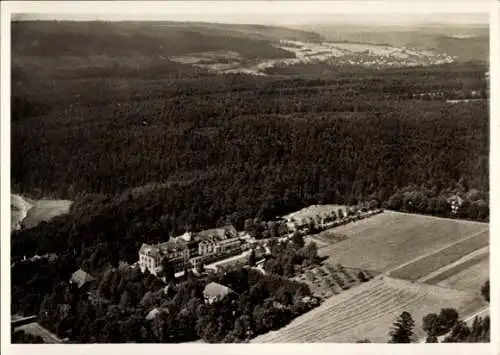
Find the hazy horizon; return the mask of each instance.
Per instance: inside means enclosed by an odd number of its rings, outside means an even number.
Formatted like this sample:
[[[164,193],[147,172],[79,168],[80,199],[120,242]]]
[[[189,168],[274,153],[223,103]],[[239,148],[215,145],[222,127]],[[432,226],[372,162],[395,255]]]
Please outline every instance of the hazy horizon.
[[[487,13],[473,13],[469,14],[457,13],[426,13],[417,13],[413,14],[403,13],[384,13],[316,14],[278,13],[270,14],[256,13],[252,14],[230,13],[195,13],[125,14],[110,14],[106,13],[96,14],[63,14],[31,13],[21,14],[12,14],[12,21],[108,21],[112,22],[125,21],[147,22],[152,21],[193,22],[199,22],[233,24],[249,24],[283,26],[344,24],[348,25],[409,26],[431,24],[473,26],[488,26],[489,18]]]

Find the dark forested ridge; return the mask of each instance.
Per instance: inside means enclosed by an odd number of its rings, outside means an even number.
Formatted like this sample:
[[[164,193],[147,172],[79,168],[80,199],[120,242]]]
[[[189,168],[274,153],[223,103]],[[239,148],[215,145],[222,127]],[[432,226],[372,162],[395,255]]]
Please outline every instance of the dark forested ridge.
[[[457,191],[466,201],[459,217],[485,220],[488,216],[488,100],[454,104],[447,103],[446,99],[488,96],[485,65],[470,63],[403,69],[374,70],[355,68],[337,68],[330,73],[321,75],[313,69],[302,76],[279,76],[211,75],[197,71],[192,66],[167,65],[145,60],[158,46],[163,37],[155,35],[146,41],[130,41],[130,37],[144,33],[121,24],[107,32],[108,24],[85,25],[58,32],[35,23],[14,28],[14,39],[28,38],[33,41],[13,41],[11,170],[13,191],[31,197],[67,198],[76,201],[69,215],[15,234],[12,239],[12,257],[17,258],[37,252],[71,253],[80,264],[87,262],[95,268],[106,264],[106,259],[135,261],[137,249],[143,241],[163,240],[188,228],[199,229],[230,222],[240,230],[248,217],[267,220],[313,203],[353,203],[370,200],[392,209],[446,216],[449,211],[444,198]],[[51,35],[65,36],[69,54],[60,47],[58,56],[42,51],[40,43],[48,43]],[[142,53],[141,61],[135,57],[123,67],[121,42],[130,53]],[[96,42],[89,41],[87,32],[108,35]],[[225,50],[238,42],[218,36]],[[70,65],[73,60],[88,61],[88,65]],[[427,93],[440,93],[435,97],[418,96]],[[87,33],[85,45],[77,38]],[[97,70],[100,75],[89,75],[88,70]],[[261,41],[253,47],[267,48]],[[78,52],[79,45],[90,47]],[[179,31],[172,38],[179,42]],[[102,58],[107,65],[97,65]]]
[[[13,257],[34,252],[76,252],[80,261],[93,259],[100,264],[99,253],[131,261],[142,241],[167,239],[169,234],[183,232],[185,228],[199,229],[229,222],[242,229],[245,219],[257,217],[266,220],[313,203],[353,203],[372,199],[389,208],[446,216],[449,211],[444,197],[458,191],[468,201],[460,212],[460,217],[484,220],[488,217],[488,106],[486,100],[450,105],[443,99],[416,100],[413,94],[441,91],[449,98],[477,91],[487,94],[483,68],[470,65],[373,72],[349,73],[329,78],[315,79],[233,76],[208,76],[203,78],[164,81],[131,79],[121,87],[113,80],[90,81],[84,85],[69,80],[67,90],[79,90],[78,98],[73,100],[59,88],[61,96],[39,95],[37,100],[47,108],[40,115],[20,116],[12,123],[12,183],[15,191],[32,196],[57,196],[76,200],[72,214],[12,236]],[[19,100],[30,100],[13,90],[13,96]]]

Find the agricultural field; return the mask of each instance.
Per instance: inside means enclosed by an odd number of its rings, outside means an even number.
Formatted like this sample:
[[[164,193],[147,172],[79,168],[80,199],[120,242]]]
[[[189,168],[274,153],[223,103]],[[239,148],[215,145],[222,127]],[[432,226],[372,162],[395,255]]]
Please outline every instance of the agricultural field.
[[[484,281],[489,279],[489,253],[487,250],[472,257],[433,277],[425,281],[427,283],[445,287],[466,290],[480,290],[484,283]]]
[[[427,314],[445,307],[453,307],[464,317],[469,316],[486,305],[485,301],[476,293],[456,290],[424,284],[413,283],[384,276],[378,276],[372,280],[330,298],[317,308],[299,317],[282,329],[262,335],[254,339],[254,343],[343,342],[355,342],[363,338],[368,338],[373,342],[382,343],[387,342],[389,329],[393,322],[402,311],[407,311],[411,313],[416,323],[415,327],[416,337],[424,336],[422,328],[422,318]]]
[[[483,232],[476,233],[445,248],[424,256],[417,260],[395,270],[390,272],[390,276],[411,281],[416,281],[436,270],[437,270],[456,261],[474,251],[489,245],[489,234],[488,230]]]
[[[348,239],[323,248],[319,249],[319,255],[327,258],[330,262],[356,268],[386,272],[390,271],[404,264],[440,249],[462,240],[475,234],[487,233],[489,225],[485,223],[448,219],[388,211],[384,213],[362,220],[332,229],[337,234],[346,235]]]
[[[305,272],[294,278],[295,280],[306,283],[309,287],[314,295],[323,299],[336,295],[357,285],[363,282],[367,282],[377,274],[366,270],[347,268],[339,264],[333,265],[325,262],[322,266],[316,267],[305,271]]]
[[[308,284],[314,294],[326,300],[321,306],[298,318],[282,329],[257,337],[253,342],[354,342],[366,338],[373,342],[388,342],[390,326],[403,311],[408,311],[416,322],[415,329],[417,339],[425,336],[422,327],[422,318],[429,313],[438,312],[441,308],[452,307],[458,311],[463,320],[488,306],[480,293],[480,288],[488,278],[489,224],[386,211],[379,215],[325,231],[320,239],[313,235],[307,238],[320,242],[319,254],[327,258],[322,267],[310,270],[296,279]],[[362,270],[371,280],[362,283],[356,277],[356,270]],[[348,237],[327,246],[329,232],[332,236],[343,236]],[[343,288],[338,282],[338,278],[342,278]]]

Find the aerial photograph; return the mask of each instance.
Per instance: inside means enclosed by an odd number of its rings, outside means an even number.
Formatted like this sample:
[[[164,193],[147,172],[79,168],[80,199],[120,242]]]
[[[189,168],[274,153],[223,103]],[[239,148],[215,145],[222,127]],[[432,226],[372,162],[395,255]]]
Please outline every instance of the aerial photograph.
[[[489,14],[346,14],[232,15],[201,13],[177,15],[19,13],[11,16],[10,145],[11,158],[10,295],[11,343],[64,344],[119,343],[490,343],[489,210],[489,130]]]

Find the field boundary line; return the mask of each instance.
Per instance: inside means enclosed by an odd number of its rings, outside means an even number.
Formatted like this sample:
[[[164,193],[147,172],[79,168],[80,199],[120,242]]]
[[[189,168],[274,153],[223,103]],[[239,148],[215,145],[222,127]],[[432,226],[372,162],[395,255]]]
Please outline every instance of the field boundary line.
[[[436,254],[454,245],[462,242],[476,237],[486,232],[489,232],[489,228],[482,230],[466,237],[437,249],[425,254],[421,255],[418,257],[391,269],[384,272],[382,273],[388,276],[392,273],[396,271],[414,263],[431,255]]]
[[[393,213],[406,215],[413,216],[420,216],[435,219],[447,221],[451,221],[476,224],[487,225],[489,226],[490,222],[486,222],[473,220],[461,219],[458,218],[444,217],[437,216],[418,213],[414,213],[398,211],[394,210],[384,210],[385,213],[385,211]]]
[[[444,266],[417,280],[414,282],[419,282],[424,283],[429,280],[438,276],[470,260],[480,257],[486,257],[487,254],[489,254],[489,246],[486,246],[479,249],[475,250],[470,253],[465,255],[456,261],[450,264]],[[481,260],[477,260],[477,263],[481,262]]]

